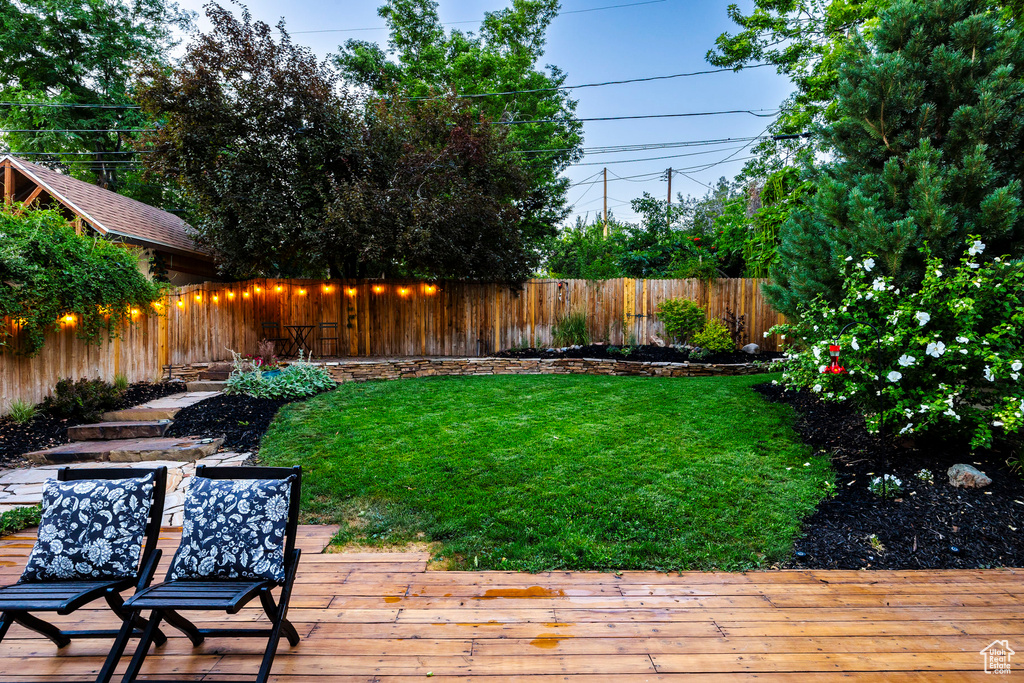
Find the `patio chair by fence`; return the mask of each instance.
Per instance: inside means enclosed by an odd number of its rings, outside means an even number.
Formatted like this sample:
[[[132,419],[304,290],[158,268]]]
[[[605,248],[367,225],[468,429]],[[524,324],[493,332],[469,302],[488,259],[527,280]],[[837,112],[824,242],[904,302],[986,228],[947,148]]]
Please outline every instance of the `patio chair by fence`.
[[[125,604],[138,617],[143,610],[153,611],[122,681],[128,683],[136,680],[161,621],[183,632],[197,648],[207,636],[238,637],[265,637],[269,640],[255,682],[267,682],[282,633],[293,647],[299,643],[299,635],[286,616],[301,551],[295,547],[301,487],[301,468],[241,467],[198,467],[185,504],[185,519],[181,543],[164,582],[139,592]],[[270,623],[270,628],[198,628],[178,612],[193,610],[212,610],[235,614],[257,596]],[[128,629],[124,627],[106,662],[112,672],[128,641]],[[275,603],[271,590],[281,587],[280,599]],[[215,519],[222,514],[227,521],[219,526]],[[108,679],[98,678],[98,683],[106,683]]]
[[[329,344],[332,346],[334,354],[337,355],[339,348],[338,325],[336,322],[320,322],[319,328],[320,353],[321,357],[327,356],[326,346]]]
[[[263,322],[261,326],[262,332],[262,338],[266,340],[274,343],[275,354],[281,356],[286,349],[282,347],[287,345],[289,341],[286,337],[282,335],[280,323],[276,322]]]
[[[0,588],[0,641],[15,622],[48,638],[61,649],[73,639],[139,635],[149,623],[125,607],[120,593],[134,586],[138,592],[150,584],[160,558],[160,551],[156,548],[163,514],[166,483],[166,466],[152,469],[106,468],[59,469],[56,482],[47,482],[44,491],[44,506],[38,539],[19,583]],[[63,630],[31,614],[37,612],[50,612],[65,616],[102,597],[124,624],[120,630]],[[79,510],[85,511],[93,520],[88,526],[78,526]],[[155,627],[148,632],[160,644],[166,641],[164,634]],[[115,528],[115,533],[107,535],[108,525]]]

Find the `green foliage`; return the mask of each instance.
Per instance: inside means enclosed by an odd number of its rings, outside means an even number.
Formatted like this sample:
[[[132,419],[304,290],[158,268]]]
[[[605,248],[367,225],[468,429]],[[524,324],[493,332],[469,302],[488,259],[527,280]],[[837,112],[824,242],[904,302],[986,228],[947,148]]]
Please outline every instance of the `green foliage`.
[[[571,312],[556,320],[552,328],[553,339],[556,346],[562,347],[576,345],[586,345],[590,343],[590,338],[587,326],[587,319],[585,311],[579,310]]]
[[[702,329],[693,336],[692,343],[706,352],[717,353],[731,350],[735,348],[730,330],[723,321],[717,318],[712,318],[707,321]]]
[[[127,390],[129,386],[128,380],[126,376],[120,373],[116,374],[113,383],[114,390],[118,392],[123,392]]]
[[[55,417],[82,422],[94,422],[99,420],[102,413],[117,408],[121,393],[111,384],[99,379],[87,379],[83,378],[76,380],[66,378],[58,381],[51,395],[46,397],[42,405],[44,411]]]
[[[938,258],[925,256],[928,265],[922,284],[910,289],[896,287],[893,278],[884,276],[876,258],[847,262],[842,300],[834,306],[820,298],[801,312],[801,321],[773,329],[798,342],[789,350],[784,382],[816,392],[826,401],[849,401],[868,413],[869,428],[878,430],[880,410],[890,435],[930,434],[955,442],[969,441],[972,448],[989,447],[995,438],[1019,433],[1024,423],[1024,347],[1020,337],[1024,326],[1024,264],[999,257],[982,258],[987,246],[972,237],[960,262],[950,268]],[[871,322],[883,335],[877,343],[870,328],[855,324],[839,341],[848,375],[821,374],[828,357],[827,347],[845,325],[854,321]]]
[[[234,353],[234,367],[224,389],[225,394],[243,394],[255,398],[278,399],[294,399],[308,397],[335,388],[335,383],[326,369],[305,359],[301,351],[298,360],[279,370],[266,372],[259,366],[254,367],[249,361]]]
[[[35,417],[37,413],[36,406],[21,399],[15,399],[10,403],[9,410],[7,417],[17,424],[25,424]]]
[[[36,526],[40,523],[41,515],[41,506],[37,505],[35,506],[23,506],[14,508],[0,514],[0,537],[13,534],[30,527]]]
[[[930,0],[926,2],[901,1],[884,11],[870,35],[857,35],[841,61],[842,82],[836,96],[834,123],[821,128],[819,134],[838,159],[811,177],[817,190],[806,206],[793,212],[783,229],[779,259],[766,292],[775,308],[790,315],[820,296],[835,304],[843,293],[842,259],[849,256],[860,261],[868,253],[875,254],[881,272],[903,289],[917,288],[926,270],[920,246],[927,241],[932,255],[945,264],[956,264],[966,235],[979,235],[993,253],[1024,256],[1024,215],[1019,211],[1024,158],[1018,151],[1024,141],[1024,84],[1018,68],[1024,61],[1024,40],[1017,25],[1006,23],[981,0]]]
[[[361,525],[345,525],[346,536],[366,545],[427,541],[439,543],[437,554],[456,559],[452,568],[473,567],[477,557],[479,569],[514,570],[736,569],[770,565],[788,558],[802,521],[823,497],[822,482],[832,479],[827,457],[814,457],[790,427],[794,416],[790,406],[768,403],[749,387],[765,380],[762,376],[688,379],[580,376],[494,376],[343,384],[333,392],[283,407],[261,443],[260,459],[268,465],[303,465],[303,516],[335,522],[359,518]]]
[[[182,183],[201,209],[193,221],[202,241],[217,250],[225,270],[237,276],[294,275],[345,277],[402,276],[518,281],[530,276],[537,259],[524,224],[534,202],[527,172],[518,156],[511,153],[510,126],[495,126],[456,96],[414,103],[396,96],[361,103],[340,89],[337,74],[307,49],[293,44],[281,24],[278,32],[242,11],[240,20],[229,11],[212,4],[206,7],[212,30],[196,38],[175,70],[155,66],[142,70],[138,97],[145,111],[167,123],[146,139],[148,168]]]
[[[618,260],[620,253],[620,242],[618,237],[626,227],[610,216],[609,221],[610,238],[604,238],[604,222],[597,220],[587,225],[581,217],[577,217],[575,225],[564,229],[556,238],[549,240],[545,247],[546,255],[546,268],[552,277],[600,280],[616,278],[621,276]]]
[[[132,105],[130,82],[133,68],[144,60],[164,61],[175,44],[174,31],[188,31],[193,16],[167,0],[10,0],[0,4],[0,92],[0,101],[22,103]],[[123,161],[134,133],[108,131],[151,127],[151,121],[139,110],[121,108],[0,106],[0,128],[33,131],[3,134],[4,143],[15,152],[90,152],[73,164],[68,157],[51,157],[58,167],[69,170],[75,177],[160,205],[161,189],[141,185],[138,171],[127,170],[119,163],[100,165],[100,161]],[[84,131],[72,134],[46,131],[65,129]]]
[[[692,335],[704,326],[706,317],[704,310],[695,302],[685,299],[679,298],[662,301],[656,309],[657,317],[664,325],[666,332],[672,338],[684,343],[689,340]]]
[[[551,122],[507,126],[509,141],[515,150],[544,150],[519,156],[529,177],[529,198],[522,203],[520,220],[525,242],[535,247],[555,234],[555,227],[567,214],[564,197],[570,182],[559,174],[572,162],[579,160],[583,124],[575,120],[576,103],[562,87],[567,76],[554,65],[541,70],[547,29],[558,12],[559,0],[513,0],[510,7],[486,13],[478,31],[468,33],[455,29],[447,31],[440,21],[435,0],[387,0],[378,12],[391,30],[387,50],[372,42],[349,40],[340,49],[335,63],[347,78],[371,89],[382,98],[430,98],[454,93],[462,96],[491,92],[526,91],[513,97],[481,97],[464,100],[472,119],[556,120]],[[412,102],[414,109],[428,101]]]
[[[98,237],[79,236],[61,215],[53,211],[28,210],[19,216],[16,207],[0,209],[0,286],[0,318],[8,318],[17,322],[22,343],[18,348],[11,348],[15,337],[11,325],[0,326],[0,347],[32,356],[43,346],[45,333],[64,324],[74,325],[78,338],[99,343],[105,338],[116,336],[123,325],[131,322],[130,309],[147,310],[161,294],[160,287],[146,279],[138,270],[135,250]],[[62,318],[73,316],[73,321],[62,323]]]
[[[892,474],[885,474],[881,476],[875,477],[869,482],[868,487],[871,492],[877,496],[884,498],[891,499],[899,497],[903,491],[902,484],[903,482]],[[872,545],[878,542],[876,537],[873,537]]]

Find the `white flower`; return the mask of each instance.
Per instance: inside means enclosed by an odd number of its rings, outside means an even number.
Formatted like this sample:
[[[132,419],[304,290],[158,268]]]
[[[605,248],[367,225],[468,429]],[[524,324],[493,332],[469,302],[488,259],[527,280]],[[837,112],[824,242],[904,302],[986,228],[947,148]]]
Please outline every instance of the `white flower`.
[[[888,380],[894,383],[900,381],[902,378],[902,374],[896,370],[890,372],[887,376]]]
[[[944,343],[940,341],[929,343],[926,348],[926,354],[936,358],[940,357],[944,352],[946,347]]]
[[[1015,372],[1020,372],[1024,367],[1024,363],[1016,359],[1011,365],[1011,369]]]
[[[868,272],[872,270],[875,266],[875,262],[873,258],[869,258],[864,261],[862,265],[865,271]]]
[[[812,352],[816,360],[820,360],[821,351],[819,347],[815,346],[812,348]]]
[[[820,365],[818,369],[819,371],[819,373],[824,374],[825,371],[827,366],[825,365]]]
[[[922,414],[926,413],[931,409],[926,404],[922,404],[918,412]]]
[[[960,418],[951,408],[946,411],[943,414],[954,418],[955,420],[960,421]]]
[[[985,250],[986,246],[979,240],[975,240],[968,251],[969,255],[975,256],[981,253]]]
[[[851,338],[851,348],[854,350],[858,350],[861,348],[860,347],[855,337]]]
[[[912,423],[908,423],[907,425],[900,430],[899,434],[901,434],[901,435],[913,430],[913,425]]]
[[[885,282],[883,278],[879,277],[874,280],[872,284],[872,289],[876,291],[885,291]]]
[[[965,349],[961,349],[959,350],[961,354],[965,355],[969,352]]]
[[[772,385],[778,385],[778,380],[772,380]]]
[[[942,275],[942,271],[938,269],[934,271],[936,272],[935,273],[936,277],[941,277]]]
[[[899,365],[903,367],[907,367],[912,366],[916,362],[916,358],[910,355],[904,354],[898,360]]]
[[[996,420],[992,422],[992,425],[996,427],[1000,427],[1004,426],[1004,425],[1003,421]]]
[[[966,264],[968,265],[967,266],[972,269],[979,269],[981,264],[970,262]]]
[[[918,320],[919,326],[923,326],[930,321],[930,313],[920,311],[915,314],[915,318]]]
[[[1019,374],[1017,373],[1011,373],[1011,378],[1015,381],[1017,381],[1019,377]]]
[[[994,375],[990,367],[986,365],[984,375],[987,380],[994,383]]]
[[[769,337],[769,332],[765,331],[763,334],[764,339]]]
[[[967,338],[962,336],[958,336],[957,338],[956,336],[956,341],[960,343],[968,343],[970,340]]]
[[[813,390],[816,393],[820,393],[822,389],[822,385],[818,384],[814,385]]]
[[[846,262],[849,262],[853,260],[853,257],[851,256],[847,256],[845,259]]]

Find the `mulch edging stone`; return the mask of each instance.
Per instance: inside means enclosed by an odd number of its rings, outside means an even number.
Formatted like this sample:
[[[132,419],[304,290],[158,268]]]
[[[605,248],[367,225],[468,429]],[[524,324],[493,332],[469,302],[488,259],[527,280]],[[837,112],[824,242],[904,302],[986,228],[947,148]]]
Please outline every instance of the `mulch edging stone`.
[[[789,567],[816,569],[959,569],[1024,566],[1024,479],[1005,465],[1006,454],[979,451],[972,455],[964,448],[939,443],[917,448],[893,448],[889,470],[880,459],[878,442],[866,430],[863,417],[845,405],[823,402],[811,393],[787,391],[778,385],[764,384],[753,387],[769,400],[791,404],[799,414],[794,429],[821,455],[830,455],[836,475],[836,495],[822,501],[815,513],[805,521],[800,537],[796,541]],[[972,464],[991,476],[994,484],[982,489],[951,487],[946,470],[955,463]],[[870,480],[885,473],[893,474],[902,481],[902,497],[886,502],[868,490]],[[922,481],[915,474],[924,468],[932,471],[932,482]]]

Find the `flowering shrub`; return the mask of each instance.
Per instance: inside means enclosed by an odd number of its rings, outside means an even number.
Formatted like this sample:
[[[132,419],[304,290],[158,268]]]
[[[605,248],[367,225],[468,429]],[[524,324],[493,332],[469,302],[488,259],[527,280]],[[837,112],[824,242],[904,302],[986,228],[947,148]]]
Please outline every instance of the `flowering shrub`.
[[[224,391],[227,394],[243,394],[256,398],[283,399],[293,399],[311,396],[334,388],[335,384],[327,371],[322,367],[311,363],[303,357],[301,351],[299,359],[279,371],[266,372],[258,365],[254,365],[234,352],[234,368],[226,383]]]
[[[1021,335],[1024,330],[1024,264],[983,256],[985,245],[972,236],[958,266],[945,268],[925,251],[928,268],[919,290],[902,292],[880,273],[872,256],[857,264],[846,258],[844,297],[837,311],[819,300],[806,310],[799,323],[776,326],[771,332],[783,334],[796,344],[789,350],[784,382],[789,386],[811,389],[829,401],[854,401],[868,413],[868,428],[878,431],[880,406],[888,430],[898,435],[946,431],[968,438],[972,448],[990,445],[994,435],[1016,434],[1024,423],[1024,388],[1020,382],[1024,365]],[[838,340],[847,374],[822,374],[829,359],[828,345]],[[879,331],[880,339],[869,326],[855,323],[839,338],[840,330],[853,321],[868,322]]]
[[[891,474],[886,474],[880,477],[874,477],[870,482],[868,486],[869,490],[874,494],[880,497],[887,498],[897,498],[902,492],[902,481],[898,478]]]

